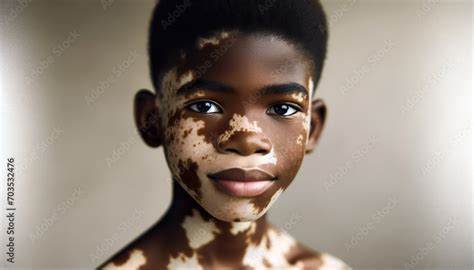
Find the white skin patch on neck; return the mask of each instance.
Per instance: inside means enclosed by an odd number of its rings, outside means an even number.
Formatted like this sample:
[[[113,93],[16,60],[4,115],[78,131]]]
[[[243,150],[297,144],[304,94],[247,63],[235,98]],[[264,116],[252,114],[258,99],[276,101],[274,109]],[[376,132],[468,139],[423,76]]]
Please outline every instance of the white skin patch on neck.
[[[146,258],[144,255],[143,251],[139,249],[134,249],[130,255],[130,258],[123,265],[117,266],[112,262],[108,264],[104,267],[104,269],[109,270],[122,270],[135,269],[139,269],[141,266],[146,264]]]
[[[194,208],[191,216],[187,216],[184,221],[182,225],[184,229],[189,242],[190,248],[197,249],[215,239],[215,234],[221,232],[212,221],[205,221],[202,217],[200,213]]]
[[[243,259],[243,264],[250,267],[261,269],[268,269],[268,266],[264,265],[264,261],[270,263],[272,267],[279,268],[285,267],[285,269],[293,269],[286,259],[282,254],[284,254],[288,252],[292,246],[296,245],[296,241],[290,236],[285,233],[276,231],[270,228],[267,233],[262,240],[259,245],[250,244],[247,248],[245,255]],[[270,248],[267,248],[266,242],[269,241],[271,242]]]
[[[237,235],[238,233],[243,232],[249,230],[252,224],[252,222],[232,222],[232,227],[230,230],[230,231],[233,235]]]
[[[250,122],[248,118],[246,116],[242,116],[238,114],[234,114],[232,119],[229,122],[229,128],[231,129],[226,130],[224,134],[222,134],[219,138],[219,142],[224,142],[228,140],[234,133],[241,131],[254,132],[258,133],[262,132],[261,128],[257,126],[257,121]]]

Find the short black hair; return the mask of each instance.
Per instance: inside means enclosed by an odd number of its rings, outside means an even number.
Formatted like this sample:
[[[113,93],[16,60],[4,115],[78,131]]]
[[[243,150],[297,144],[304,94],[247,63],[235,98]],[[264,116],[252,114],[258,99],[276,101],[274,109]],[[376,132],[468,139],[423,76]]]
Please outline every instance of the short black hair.
[[[151,78],[157,92],[160,88],[160,84],[163,74],[177,63],[181,51],[186,51],[192,48],[199,38],[204,38],[221,31],[237,31],[245,34],[264,33],[275,34],[296,44],[312,62],[315,86],[318,84],[326,56],[328,34],[326,17],[319,0],[159,0],[153,12],[149,33],[149,42],[148,47],[150,59]]]

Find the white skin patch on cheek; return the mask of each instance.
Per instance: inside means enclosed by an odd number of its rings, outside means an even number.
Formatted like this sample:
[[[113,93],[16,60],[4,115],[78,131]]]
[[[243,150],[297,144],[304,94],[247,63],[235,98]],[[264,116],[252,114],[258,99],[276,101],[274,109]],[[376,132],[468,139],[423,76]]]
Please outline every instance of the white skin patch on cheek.
[[[170,140],[167,146],[168,162],[171,169],[178,177],[180,173],[178,166],[180,161],[185,162],[190,159],[195,162],[200,162],[199,158],[202,153],[207,151],[202,148],[213,146],[204,141],[204,137],[197,134],[199,129],[204,128],[205,124],[203,120],[195,121],[191,118],[179,120],[176,124],[166,130],[166,135],[175,139]],[[188,132],[186,136],[184,135]]]
[[[250,122],[246,116],[242,116],[238,114],[234,114],[232,119],[230,120],[229,125],[229,129],[225,131],[226,132],[219,137],[219,142],[225,142],[235,133],[241,131],[254,132],[258,133],[262,132],[261,128],[257,126],[257,121]]]
[[[192,81],[194,77],[191,72],[188,72],[182,76],[178,77],[176,72],[177,68],[175,66],[165,74],[162,79],[161,87],[158,91],[161,97],[160,99],[156,98],[155,103],[160,112],[162,120],[162,124],[166,127],[169,120],[169,116],[174,114],[179,107],[184,101],[184,97],[177,98],[176,93],[177,89],[186,83]]]
[[[178,165],[180,159],[178,154],[180,149],[179,145],[182,141],[184,130],[182,129],[195,129],[203,127],[204,123],[202,121],[197,123],[190,121],[186,123],[179,122],[177,125],[168,126],[171,116],[173,116],[184,102],[184,97],[177,97],[176,94],[177,89],[189,81],[194,80],[191,72],[186,73],[178,78],[176,74],[176,68],[173,68],[165,74],[162,80],[162,88],[160,89],[162,98],[156,100],[156,104],[160,111],[162,122],[165,132],[165,136],[168,142],[167,148],[168,156],[168,161],[171,171],[179,175]],[[187,157],[186,159],[181,159],[182,162],[187,161]]]
[[[135,269],[139,269],[141,266],[146,264],[146,258],[144,255],[143,251],[138,249],[134,249],[131,254],[129,259],[123,265],[117,266],[112,262],[108,264],[104,267],[104,269],[109,270],[122,270]]]
[[[299,135],[296,141],[297,144],[299,145],[303,145],[303,135]]]
[[[195,209],[193,209],[192,215],[186,217],[182,225],[184,229],[189,242],[190,248],[197,249],[215,239],[215,233],[219,233],[220,231],[216,226],[212,220],[207,222],[203,219],[200,213]]]

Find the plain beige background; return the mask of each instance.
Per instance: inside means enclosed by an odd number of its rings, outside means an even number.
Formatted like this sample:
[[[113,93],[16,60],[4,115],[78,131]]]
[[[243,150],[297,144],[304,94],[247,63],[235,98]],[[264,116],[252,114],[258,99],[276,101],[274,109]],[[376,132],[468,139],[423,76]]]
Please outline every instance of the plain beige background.
[[[409,1],[325,0],[324,4],[330,24],[329,54],[317,95],[325,100],[329,108],[327,124],[316,151],[307,157],[294,183],[270,210],[270,219],[312,248],[338,256],[357,269],[472,269],[472,181],[471,138],[473,125],[471,112],[472,82],[472,2],[424,0]],[[170,202],[170,179],[162,151],[146,147],[136,135],[132,117],[132,97],[139,88],[151,88],[146,53],[147,28],[154,1],[98,0],[70,1],[2,0],[0,6],[0,60],[2,161],[11,156],[16,159],[16,268],[85,269],[95,267],[156,222]],[[0,199],[5,210],[5,194],[3,185]],[[11,267],[5,261],[3,247],[1,265]],[[6,236],[2,225],[2,248]]]

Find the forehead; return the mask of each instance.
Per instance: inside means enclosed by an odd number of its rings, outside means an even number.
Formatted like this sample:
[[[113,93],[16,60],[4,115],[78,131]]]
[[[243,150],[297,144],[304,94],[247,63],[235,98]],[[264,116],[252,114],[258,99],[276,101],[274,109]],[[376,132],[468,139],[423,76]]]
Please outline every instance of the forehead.
[[[182,53],[177,65],[177,77],[187,76],[196,79],[203,79],[221,82],[236,88],[252,88],[261,85],[295,82],[307,86],[311,68],[310,61],[296,45],[287,40],[270,34],[244,34],[236,32],[222,32],[209,37],[199,39],[193,48]]]

